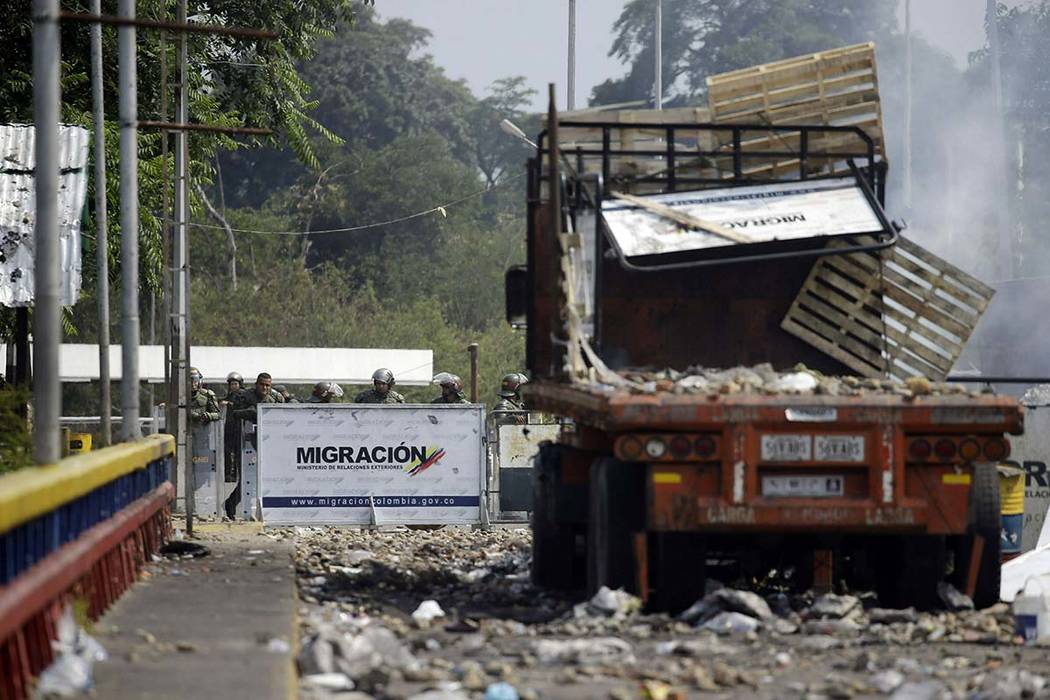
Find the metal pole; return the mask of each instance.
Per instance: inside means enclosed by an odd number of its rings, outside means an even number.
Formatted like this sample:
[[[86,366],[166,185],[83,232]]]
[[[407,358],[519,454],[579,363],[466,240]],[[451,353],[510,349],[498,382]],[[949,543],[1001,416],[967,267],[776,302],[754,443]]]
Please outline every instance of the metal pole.
[[[1005,126],[1003,122],[1003,100],[1000,58],[1001,48],[997,21],[996,0],[987,0],[986,13],[986,22],[988,29],[989,55],[991,72],[994,136],[996,147],[996,159],[993,183],[995,194],[998,234],[998,265],[1001,279],[1011,279],[1013,275],[1012,229],[1006,198],[1009,191],[1006,152]]]
[[[570,112],[575,109],[575,94],[576,90],[575,85],[576,63],[576,0],[569,0],[568,50],[567,102],[567,108]]]
[[[175,133],[175,210],[174,259],[175,275],[173,300],[175,304],[176,323],[175,336],[176,369],[174,377],[178,391],[176,453],[179,469],[185,477],[184,502],[188,534],[192,534],[195,484],[192,456],[192,436],[189,424],[188,405],[190,400],[188,307],[189,303],[188,268],[188,242],[187,238],[189,207],[188,200],[188,135],[184,130]],[[176,121],[182,124],[188,122],[188,52],[187,35],[183,31],[178,38]],[[179,0],[177,21],[185,24],[187,16],[187,0]]]
[[[471,403],[477,403],[479,399],[478,387],[479,381],[478,356],[479,345],[475,342],[469,344],[467,348],[470,358],[470,399]]]
[[[910,210],[912,205],[912,190],[913,186],[912,173],[912,118],[913,114],[912,47],[911,20],[910,10],[911,0],[905,0],[905,81],[906,93],[904,143],[904,204],[906,210]]]
[[[101,25],[93,23],[90,27],[91,55],[91,75],[94,136],[96,235],[97,287],[97,302],[99,321],[99,366],[101,434],[102,446],[112,444],[111,411],[111,394],[109,356],[110,338],[109,294],[107,186],[105,144],[104,99],[102,72],[102,36]],[[91,11],[96,14],[100,13],[101,0],[92,0]]]
[[[58,20],[59,0],[33,0],[33,90],[35,133],[35,179],[36,217],[34,234],[35,240],[35,304],[33,318],[35,379],[33,395],[34,403],[33,452],[36,464],[56,463],[60,457],[59,424],[61,397],[58,370],[58,349],[61,331],[60,309],[58,185],[59,179],[60,34]]]
[[[124,441],[141,438],[139,419],[139,304],[138,293],[139,273],[138,231],[139,227],[137,173],[138,166],[137,145],[137,105],[136,30],[134,26],[120,26],[118,30],[119,69],[120,168],[122,313],[122,434]],[[118,10],[121,17],[131,19],[135,18],[135,0],[118,0]]]
[[[662,58],[663,54],[662,47],[662,0],[656,0],[655,35],[654,61],[655,65],[655,110],[662,110],[663,95],[662,88]]]

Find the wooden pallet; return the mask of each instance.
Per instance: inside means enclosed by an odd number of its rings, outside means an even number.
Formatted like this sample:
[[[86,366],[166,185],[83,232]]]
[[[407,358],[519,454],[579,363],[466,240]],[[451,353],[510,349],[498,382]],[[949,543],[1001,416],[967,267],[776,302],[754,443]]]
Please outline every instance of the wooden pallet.
[[[874,43],[870,42],[773,62],[706,78],[711,122],[787,125],[859,126],[873,139],[877,156],[885,157]],[[770,177],[799,172],[798,159],[786,159],[775,162],[750,160],[745,163],[745,174]],[[785,135],[769,131],[764,135],[749,134],[748,147],[752,150],[785,150]],[[809,146],[812,155],[833,154],[845,148],[840,134],[812,137]],[[848,167],[843,159],[831,157],[826,159],[811,159],[808,165],[811,174],[848,172]],[[853,150],[862,150],[863,141],[851,136],[850,143]],[[727,144],[727,137],[720,137],[720,145]],[[797,136],[791,144],[797,146]]]
[[[902,378],[920,376],[942,381],[954,364],[994,294],[993,289],[904,237],[888,251],[820,257],[780,327],[865,376]],[[854,243],[837,240],[830,245],[841,248]],[[869,237],[852,240],[867,243],[874,242]]]

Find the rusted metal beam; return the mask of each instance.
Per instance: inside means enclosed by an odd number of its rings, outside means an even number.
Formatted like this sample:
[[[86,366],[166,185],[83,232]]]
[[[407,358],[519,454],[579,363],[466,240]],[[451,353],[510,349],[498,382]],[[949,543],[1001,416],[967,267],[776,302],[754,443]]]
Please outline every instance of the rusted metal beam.
[[[274,132],[270,129],[254,127],[236,127],[206,124],[169,122],[159,121],[138,121],[137,124],[139,129],[159,129],[163,131],[191,131],[215,133],[255,135],[270,135]]]
[[[186,22],[188,23],[172,22],[139,18],[135,19],[129,19],[116,16],[66,11],[62,11],[59,16],[61,20],[76,22],[105,24],[119,26],[132,26],[138,28],[219,35],[267,40],[273,40],[279,38],[276,33],[268,30],[240,27],[234,27]]]

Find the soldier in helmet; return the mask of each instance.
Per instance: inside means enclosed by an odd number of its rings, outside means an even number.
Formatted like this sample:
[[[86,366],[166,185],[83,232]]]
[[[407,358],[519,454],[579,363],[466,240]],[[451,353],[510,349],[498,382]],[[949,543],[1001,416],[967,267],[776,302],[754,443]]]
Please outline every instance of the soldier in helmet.
[[[306,400],[307,403],[331,403],[333,399],[343,397],[343,391],[339,385],[333,382],[323,381],[315,384],[313,392]]]
[[[463,383],[459,376],[445,372],[442,372],[434,377],[433,382],[441,387],[441,395],[430,402],[433,404],[470,404],[463,391]]]
[[[215,421],[220,420],[220,411],[215,393],[209,389],[203,387],[201,373],[196,367],[190,367],[190,374],[192,393],[190,401],[190,418],[194,423],[204,424]]]
[[[227,388],[227,393],[222,400],[230,404],[234,404],[243,387],[243,378],[241,374],[237,372],[230,372],[227,376],[226,380]]]
[[[299,399],[294,396],[284,385],[275,385],[272,390],[281,397],[284,403],[300,403]]]
[[[529,382],[526,376],[520,373],[508,373],[503,378],[501,382],[501,388],[499,393],[500,399],[494,406],[494,411],[521,411],[525,410],[525,406],[520,394],[520,387]]]
[[[392,389],[396,381],[393,374],[389,369],[381,368],[375,371],[372,376],[373,382],[373,388],[360,393],[355,398],[355,403],[376,403],[387,404],[404,403],[404,397]]]

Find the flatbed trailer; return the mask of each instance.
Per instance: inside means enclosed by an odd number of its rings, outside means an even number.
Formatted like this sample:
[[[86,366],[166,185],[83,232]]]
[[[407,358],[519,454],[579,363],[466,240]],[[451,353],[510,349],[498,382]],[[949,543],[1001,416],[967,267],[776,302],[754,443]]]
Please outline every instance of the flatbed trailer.
[[[985,606],[998,600],[999,519],[995,463],[1009,453],[1003,434],[1022,430],[1022,407],[1004,397],[803,396],[634,394],[539,382],[530,387],[529,400],[537,409],[574,418],[577,428],[557,445],[547,445],[538,457],[535,530],[539,582],[570,587],[586,579],[591,589],[604,585],[629,588],[660,607],[675,609],[692,603],[703,586],[707,558],[737,560],[736,576],[762,577],[768,569],[795,567],[799,583],[827,589],[840,582],[876,589],[886,605],[935,606],[938,584],[946,578]]]
[[[795,588],[875,590],[884,606],[938,607],[941,583],[950,582],[983,607],[999,600],[1000,514],[996,463],[1009,454],[1005,435],[1023,431],[1023,409],[1010,398],[932,390],[924,378],[909,389],[900,377],[922,375],[929,359],[949,367],[985,303],[963,289],[954,297],[936,285],[941,269],[892,272],[908,311],[884,291],[901,230],[883,211],[887,169],[873,137],[857,126],[669,123],[658,113],[619,120],[561,123],[552,109],[528,168],[528,264],[507,274],[507,320],[526,331],[527,366],[534,380],[524,389],[528,407],[573,419],[576,429],[541,447],[534,461],[533,578],[540,585],[565,588],[626,587],[656,609],[682,609],[702,595],[707,577],[752,582],[778,577]],[[692,391],[667,379],[711,369],[762,366],[788,373],[801,362],[812,376],[847,377],[872,391]],[[819,322],[807,337],[788,322],[806,288],[809,310]],[[591,143],[561,144],[558,133],[563,126],[594,135]],[[946,337],[920,315],[930,307],[953,329]],[[826,255],[835,285],[822,287],[814,271]],[[942,270],[967,277],[945,262]],[[922,250],[923,262],[939,260]]]

